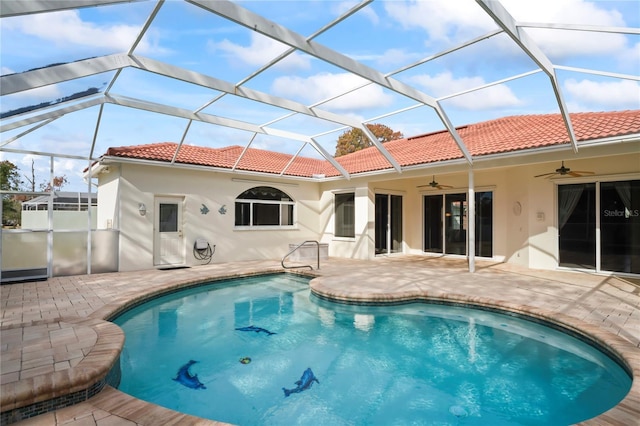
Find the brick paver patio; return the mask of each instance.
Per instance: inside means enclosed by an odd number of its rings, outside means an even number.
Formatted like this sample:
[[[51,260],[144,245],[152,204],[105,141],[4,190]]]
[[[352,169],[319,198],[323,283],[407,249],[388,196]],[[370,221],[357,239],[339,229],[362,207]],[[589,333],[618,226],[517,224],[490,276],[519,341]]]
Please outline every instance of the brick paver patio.
[[[624,358],[636,378],[631,393],[616,408],[585,424],[632,425],[640,418],[640,297],[640,285],[631,279],[576,272],[536,271],[505,264],[477,262],[477,271],[472,274],[468,272],[464,261],[422,256],[400,256],[366,261],[333,259],[323,263],[311,285],[314,292],[333,299],[370,302],[424,299],[446,300],[498,307],[554,321],[570,328],[583,331]],[[165,291],[219,278],[282,270],[279,261],[258,261],[209,265],[175,270],[154,270],[53,278],[45,281],[4,285],[0,287],[1,311],[1,358],[2,412],[38,401],[44,401],[88,388],[99,378],[103,379],[118,355],[124,337],[118,327],[104,320],[136,302]],[[20,425],[101,425],[216,424],[137,400],[107,385],[88,400],[22,421]]]

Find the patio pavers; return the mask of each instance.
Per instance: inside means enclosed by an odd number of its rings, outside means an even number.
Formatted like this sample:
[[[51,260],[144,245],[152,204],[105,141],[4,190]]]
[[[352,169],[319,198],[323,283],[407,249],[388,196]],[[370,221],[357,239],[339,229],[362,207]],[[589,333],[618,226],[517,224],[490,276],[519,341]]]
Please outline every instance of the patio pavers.
[[[19,398],[26,400],[58,395],[55,384],[80,388],[103,378],[119,352],[115,348],[122,343],[118,328],[105,320],[133,303],[164,291],[218,278],[282,270],[279,261],[257,261],[207,265],[177,270],[153,270],[54,278],[44,281],[0,286],[2,336],[1,340],[2,404],[15,404]],[[530,270],[509,264],[476,262],[476,273],[468,273],[465,260],[415,255],[379,258],[365,261],[332,258],[321,264],[321,270],[311,272],[318,277],[310,283],[314,292],[332,298],[363,302],[405,300],[430,298],[499,307],[549,319],[583,330],[600,341],[604,341],[631,362],[634,373],[640,376],[640,287],[637,281],[625,278],[576,272]],[[158,424],[158,419],[183,424],[215,424],[140,401],[105,385],[103,389],[89,400],[23,421],[24,425],[61,425]],[[631,394],[618,406],[618,410],[601,416],[594,424],[620,424],[640,418],[640,390],[637,381]]]

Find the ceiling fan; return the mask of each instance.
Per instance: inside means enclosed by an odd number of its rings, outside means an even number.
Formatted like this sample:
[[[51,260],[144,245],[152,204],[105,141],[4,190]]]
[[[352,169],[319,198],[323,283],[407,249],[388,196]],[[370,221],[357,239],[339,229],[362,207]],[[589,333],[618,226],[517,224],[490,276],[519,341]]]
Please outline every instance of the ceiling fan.
[[[553,172],[543,174],[534,176],[535,177],[546,177],[544,176],[550,177],[554,175],[558,175],[562,176],[569,175],[575,177],[579,177],[586,174],[595,174],[591,171],[573,171],[569,168],[564,166],[564,161],[562,161],[561,167],[557,169]]]
[[[419,188],[426,187],[428,186],[432,188],[438,189],[453,188],[453,186],[447,185],[442,185],[435,181],[435,176],[433,176],[433,178],[431,182],[425,185],[421,185],[416,187]]]

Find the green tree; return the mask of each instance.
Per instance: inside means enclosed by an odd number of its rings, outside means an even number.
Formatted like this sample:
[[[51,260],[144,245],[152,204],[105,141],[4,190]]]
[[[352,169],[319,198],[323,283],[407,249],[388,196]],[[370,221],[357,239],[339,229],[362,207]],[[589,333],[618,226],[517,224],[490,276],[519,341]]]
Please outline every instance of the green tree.
[[[23,182],[21,181],[18,166],[7,160],[0,162],[0,190],[5,191],[18,191]],[[7,224],[14,225],[19,223],[20,217],[20,204],[15,195],[13,194],[6,194],[2,193],[2,225]]]
[[[362,130],[357,128],[353,128],[340,135],[337,141],[335,156],[336,157],[351,153],[372,146],[372,142],[368,139]],[[399,139],[404,137],[402,133],[393,130],[387,126],[382,124],[366,124],[367,128],[371,131],[376,138],[383,143],[393,140]]]
[[[20,178],[19,170],[17,166],[8,160],[3,160],[5,161],[0,162],[0,190],[7,191],[18,191],[22,182]]]

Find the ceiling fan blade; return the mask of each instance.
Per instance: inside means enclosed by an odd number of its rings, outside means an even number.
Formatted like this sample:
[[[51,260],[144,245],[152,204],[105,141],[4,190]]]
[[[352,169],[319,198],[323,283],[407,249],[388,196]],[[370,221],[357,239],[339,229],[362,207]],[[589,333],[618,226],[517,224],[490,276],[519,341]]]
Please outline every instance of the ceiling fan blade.
[[[535,178],[544,177],[549,178],[554,175],[561,175],[559,176],[569,175],[575,177],[579,177],[584,174],[595,174],[591,171],[573,171],[569,168],[564,166],[564,161],[561,162],[561,167],[555,170],[555,172],[547,173],[533,176]]]
[[[556,172],[550,172],[552,173],[547,173],[534,176],[535,178],[549,176],[554,175],[559,173]]]
[[[590,175],[594,174],[594,172],[588,171],[572,171],[567,174],[569,174],[574,177],[580,177],[584,175]]]
[[[425,188],[427,187],[435,189],[442,189],[453,188],[453,186],[447,185],[438,184],[428,183],[430,184],[419,185],[415,187],[418,188]]]

